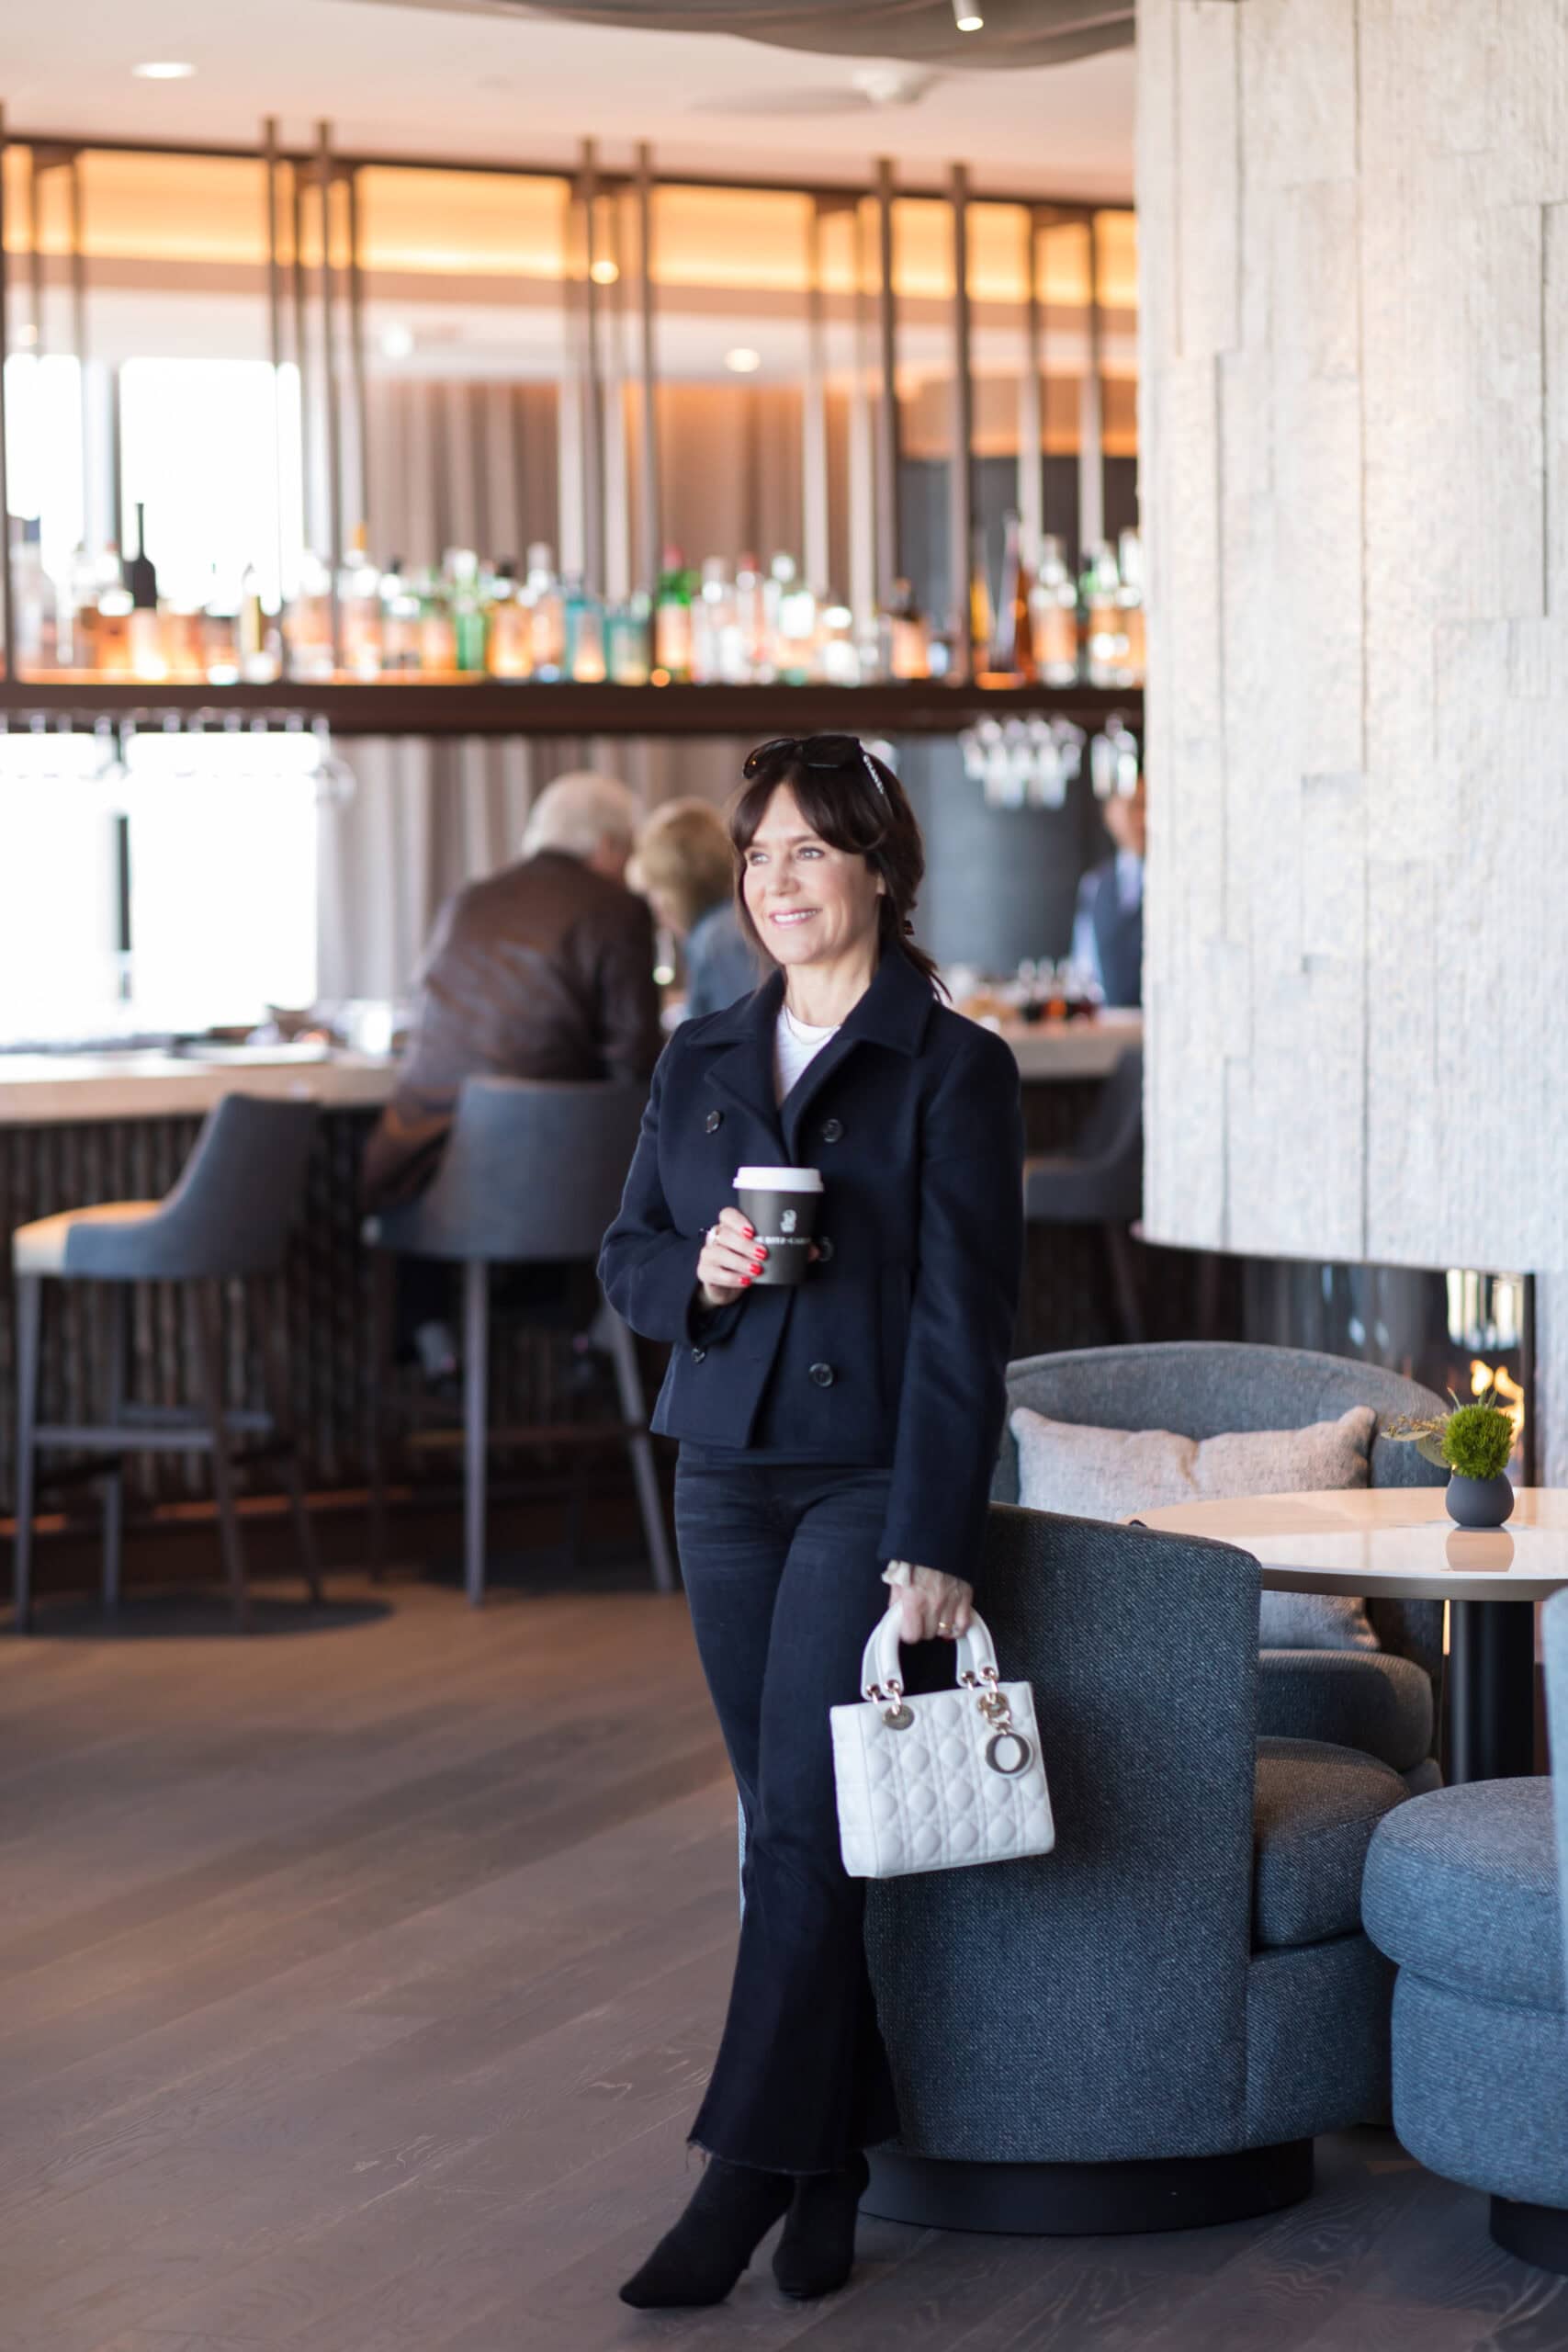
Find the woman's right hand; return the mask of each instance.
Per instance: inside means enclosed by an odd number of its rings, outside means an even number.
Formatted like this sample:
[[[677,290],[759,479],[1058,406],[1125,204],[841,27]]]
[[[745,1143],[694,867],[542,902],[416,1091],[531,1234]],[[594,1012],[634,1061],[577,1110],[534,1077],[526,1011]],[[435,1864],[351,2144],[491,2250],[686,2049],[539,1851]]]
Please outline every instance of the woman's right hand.
[[[766,1250],[756,1239],[754,1229],[736,1207],[728,1205],[722,1210],[718,1220],[707,1232],[696,1269],[701,1302],[705,1308],[716,1311],[741,1296],[766,1259]]]

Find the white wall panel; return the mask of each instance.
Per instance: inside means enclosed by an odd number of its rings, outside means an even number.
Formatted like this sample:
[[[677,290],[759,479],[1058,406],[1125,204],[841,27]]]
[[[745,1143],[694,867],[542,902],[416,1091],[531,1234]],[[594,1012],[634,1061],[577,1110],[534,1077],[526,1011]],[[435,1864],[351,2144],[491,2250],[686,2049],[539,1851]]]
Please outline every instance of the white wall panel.
[[[1145,519],[1158,595],[1151,605],[1148,1228],[1164,1241],[1431,1265],[1468,1262],[1537,1272],[1550,1302],[1548,1461],[1568,1476],[1568,0],[1145,0],[1139,46]]]

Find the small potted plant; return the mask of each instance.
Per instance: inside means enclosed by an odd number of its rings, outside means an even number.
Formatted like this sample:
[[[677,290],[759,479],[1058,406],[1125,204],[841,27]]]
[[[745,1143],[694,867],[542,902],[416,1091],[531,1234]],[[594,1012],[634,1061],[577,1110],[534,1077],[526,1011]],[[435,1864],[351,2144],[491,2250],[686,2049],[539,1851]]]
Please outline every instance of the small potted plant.
[[[1478,1529],[1502,1527],[1514,1510],[1515,1490],[1506,1473],[1517,1436],[1513,1418],[1499,1403],[1495,1387],[1470,1404],[1455,1399],[1452,1412],[1427,1418],[1400,1416],[1382,1432],[1393,1441],[1413,1442],[1423,1457],[1450,1472],[1446,1498],[1449,1514],[1461,1526]]]

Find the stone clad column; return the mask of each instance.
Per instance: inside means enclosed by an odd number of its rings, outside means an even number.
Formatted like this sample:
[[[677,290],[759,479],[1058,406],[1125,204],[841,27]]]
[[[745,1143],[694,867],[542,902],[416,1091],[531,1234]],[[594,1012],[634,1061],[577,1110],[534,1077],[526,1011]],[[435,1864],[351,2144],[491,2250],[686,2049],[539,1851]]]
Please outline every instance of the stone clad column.
[[[1150,562],[1150,848],[1145,987],[1150,1084],[1146,1225],[1157,1239],[1262,1253],[1537,1272],[1549,1474],[1568,1478],[1568,1351],[1556,1309],[1568,1257],[1568,11],[1475,0],[1140,0],[1141,482]]]

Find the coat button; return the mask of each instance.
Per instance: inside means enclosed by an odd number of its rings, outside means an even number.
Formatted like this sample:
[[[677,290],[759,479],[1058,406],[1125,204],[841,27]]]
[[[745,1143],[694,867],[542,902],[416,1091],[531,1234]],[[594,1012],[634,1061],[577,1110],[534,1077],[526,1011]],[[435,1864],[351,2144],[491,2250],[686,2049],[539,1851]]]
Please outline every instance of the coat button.
[[[820,1132],[820,1138],[824,1143],[834,1144],[842,1138],[844,1132],[843,1123],[838,1117],[831,1117],[823,1123]]]
[[[825,1363],[819,1363],[810,1366],[810,1377],[818,1386],[826,1387],[833,1385],[836,1376],[833,1366]]]
[[[819,1263],[826,1264],[831,1261],[834,1252],[834,1246],[830,1238],[825,1235],[814,1237]]]
[[[722,1125],[724,1115],[721,1110],[716,1108],[707,1114],[705,1124],[706,1133],[710,1135],[716,1133]]]
[[[706,1350],[700,1346],[694,1346],[691,1351],[691,1360],[695,1364],[701,1364],[705,1359]]]

